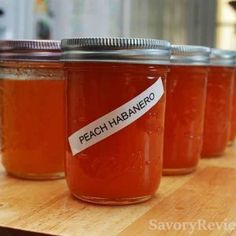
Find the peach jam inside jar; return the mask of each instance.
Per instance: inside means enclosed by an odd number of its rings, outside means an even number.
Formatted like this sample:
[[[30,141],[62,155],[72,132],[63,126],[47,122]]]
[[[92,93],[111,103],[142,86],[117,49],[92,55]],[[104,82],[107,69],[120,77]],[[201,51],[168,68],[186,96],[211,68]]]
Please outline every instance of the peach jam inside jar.
[[[171,69],[166,82],[166,103],[165,126],[164,151],[163,160],[163,175],[171,175],[186,174],[195,170],[199,161],[201,153],[203,136],[203,129],[206,95],[207,77],[210,48],[198,46],[184,45],[172,45],[171,50]]]
[[[59,41],[43,40],[30,40],[26,41],[20,40],[4,40],[0,42],[0,65],[1,119],[1,148],[2,162],[7,172],[16,177],[30,179],[54,179],[64,177],[65,134],[65,82],[62,64],[59,59],[61,54]]]
[[[142,202],[151,198],[155,193],[161,180],[164,125],[165,97],[165,84],[170,54],[170,45],[167,41],[147,39],[107,38],[77,38],[77,39],[62,40],[63,59],[65,66],[67,82],[67,133],[68,141],[66,159],[66,172],[67,182],[72,194],[79,199],[89,202],[108,205],[121,205]]]
[[[210,62],[208,77],[206,107],[204,125],[204,130],[203,143],[202,156],[207,157],[222,156],[228,144],[230,133],[231,122],[232,108],[234,73],[232,67],[234,62],[232,53],[230,51],[217,49],[211,49]]]

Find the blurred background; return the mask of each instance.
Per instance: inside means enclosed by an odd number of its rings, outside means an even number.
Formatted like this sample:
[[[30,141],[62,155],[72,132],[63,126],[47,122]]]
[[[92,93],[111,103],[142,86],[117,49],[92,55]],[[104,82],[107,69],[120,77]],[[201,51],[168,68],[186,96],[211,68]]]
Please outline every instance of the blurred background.
[[[88,37],[92,36],[113,37],[147,37],[152,38],[165,39],[175,44],[192,44],[203,45],[225,49],[236,50],[236,12],[233,7],[235,1],[223,0],[65,0],[0,0],[0,39],[58,39],[72,37]]]

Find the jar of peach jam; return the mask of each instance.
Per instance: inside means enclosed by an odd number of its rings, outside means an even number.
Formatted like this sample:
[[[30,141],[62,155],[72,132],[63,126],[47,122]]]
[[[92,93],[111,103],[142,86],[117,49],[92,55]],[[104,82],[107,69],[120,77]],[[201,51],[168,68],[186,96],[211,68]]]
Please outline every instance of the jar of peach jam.
[[[68,142],[66,158],[66,170],[67,182],[73,195],[79,199],[97,204],[120,205],[142,202],[148,200],[155,194],[160,182],[162,169],[163,136],[164,132],[165,84],[170,54],[170,45],[167,41],[146,39],[110,38],[78,38],[62,40],[63,59],[65,66],[67,82],[67,132]]]
[[[174,175],[190,173],[196,169],[201,153],[203,134],[203,126],[206,96],[207,77],[210,48],[198,46],[184,45],[172,45],[171,50],[171,70],[167,78],[166,93],[166,104],[165,127],[163,166],[163,175]]]
[[[227,146],[229,140],[232,106],[234,74],[232,67],[234,62],[232,53],[229,51],[217,49],[212,49],[210,57],[210,64],[208,76],[207,93],[205,116],[202,156],[204,157],[221,156],[224,152]]]
[[[232,68],[234,75],[234,81],[233,85],[234,83],[233,89],[232,108],[231,123],[230,134],[229,141],[229,145],[232,145],[234,142],[236,135],[236,51],[232,51],[232,53],[234,57],[234,66],[233,64]]]
[[[0,80],[1,102],[0,111],[1,123],[0,130],[2,142],[1,155],[2,153],[2,162],[7,172],[12,175],[17,177],[29,179],[52,179],[64,177],[65,133],[65,113],[64,109],[65,95],[65,82],[62,64],[59,60],[61,54],[59,41],[35,40],[26,41],[18,40],[16,41],[0,41]]]

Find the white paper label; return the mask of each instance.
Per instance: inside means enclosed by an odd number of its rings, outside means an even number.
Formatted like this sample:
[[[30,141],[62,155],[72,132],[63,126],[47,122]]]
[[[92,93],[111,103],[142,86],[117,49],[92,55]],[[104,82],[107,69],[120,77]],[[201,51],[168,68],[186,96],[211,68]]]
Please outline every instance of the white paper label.
[[[89,147],[108,137],[129,125],[145,114],[149,110],[158,102],[164,93],[164,90],[161,78],[159,78],[156,82],[147,89],[140,94],[121,106],[101,117],[87,125],[82,128],[74,133],[68,138],[71,150],[73,155],[75,155]]]

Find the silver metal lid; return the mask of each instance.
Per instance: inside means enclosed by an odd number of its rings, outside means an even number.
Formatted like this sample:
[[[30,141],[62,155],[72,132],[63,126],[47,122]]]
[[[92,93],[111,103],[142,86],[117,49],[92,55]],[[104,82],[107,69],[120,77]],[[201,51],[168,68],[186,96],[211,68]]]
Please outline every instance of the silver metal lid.
[[[131,38],[75,38],[71,39],[66,39],[62,40],[62,61],[85,61],[108,62],[130,63],[147,64],[168,64],[170,61],[170,44],[168,41],[153,39]]]
[[[236,56],[235,52],[229,50],[225,50],[213,48],[212,50],[211,48],[210,60],[210,64],[216,66],[220,65],[221,66],[234,66]]]
[[[61,50],[60,41],[54,40],[0,40],[0,60],[10,60],[37,61],[55,61],[60,59],[61,54]]]
[[[205,65],[209,63],[210,48],[201,46],[191,45],[172,45],[171,48],[171,64],[175,64],[188,65],[188,64],[193,65]]]

